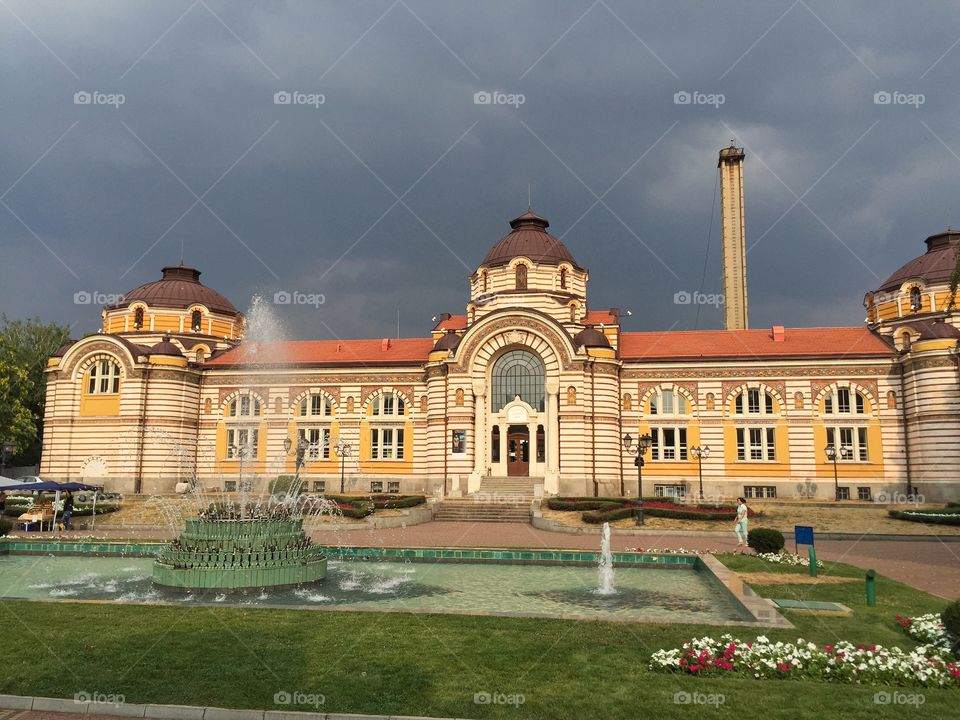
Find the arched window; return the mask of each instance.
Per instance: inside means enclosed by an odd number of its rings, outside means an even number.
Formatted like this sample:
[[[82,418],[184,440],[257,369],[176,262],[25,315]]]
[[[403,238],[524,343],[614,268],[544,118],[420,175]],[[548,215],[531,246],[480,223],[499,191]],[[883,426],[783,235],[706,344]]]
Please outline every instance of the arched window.
[[[852,391],[847,387],[839,387],[824,397],[824,414],[855,414],[860,415],[865,414],[866,400],[863,394],[857,391]]]
[[[406,452],[405,441],[405,429],[401,419],[407,414],[406,402],[397,392],[384,392],[377,395],[370,400],[371,425],[369,430],[370,436],[370,460],[403,460]]]
[[[197,332],[201,331],[202,327],[202,314],[200,310],[194,310],[191,314],[191,327],[192,331]]]
[[[261,415],[261,403],[257,398],[249,394],[243,394],[236,397],[229,403],[227,415],[230,417],[257,417]]]
[[[488,290],[488,275],[486,271],[481,272],[481,279],[482,293],[486,293]]]
[[[201,364],[205,361],[206,355],[202,348],[196,351],[196,363]]]
[[[516,290],[527,290],[527,265],[521,263],[516,266]]]
[[[622,397],[622,409],[625,411],[632,411],[632,398],[629,393],[625,393]]]
[[[575,303],[571,303],[570,308],[570,322],[573,323],[577,321],[577,307]]]
[[[143,328],[144,322],[144,307],[137,307],[134,311],[134,329],[139,330]]]
[[[96,362],[90,367],[87,376],[87,394],[119,394],[120,382],[120,369],[118,364],[111,360],[104,359]]]
[[[560,268],[559,279],[560,289],[567,289],[567,268]]]
[[[663,389],[658,391],[650,398],[650,415],[688,415],[688,405],[685,397],[677,391],[669,389]]]
[[[922,300],[921,291],[918,286],[913,286],[910,291],[910,309],[914,312],[919,312],[922,308]]]
[[[314,393],[301,399],[300,406],[300,416],[329,417],[333,415],[333,405],[331,400],[326,394]]]
[[[734,406],[735,414],[740,415],[746,414],[753,415],[770,415],[774,414],[774,400],[772,395],[768,392],[757,389],[749,389],[738,394],[735,399]]]
[[[513,350],[506,353],[497,360],[492,373],[492,395],[491,410],[495,412],[500,410],[517,396],[536,410],[543,411],[545,406],[545,368],[540,358],[526,350]]]

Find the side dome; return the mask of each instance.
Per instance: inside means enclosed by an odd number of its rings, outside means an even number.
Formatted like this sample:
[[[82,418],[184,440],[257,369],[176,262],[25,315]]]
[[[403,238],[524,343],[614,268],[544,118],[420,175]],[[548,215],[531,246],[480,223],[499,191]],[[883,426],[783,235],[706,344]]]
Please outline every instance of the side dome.
[[[574,344],[576,347],[597,348],[611,348],[608,338],[601,332],[597,330],[591,325],[578,332],[574,337]]]
[[[448,329],[447,332],[438,339],[433,349],[435,351],[447,351],[456,350],[461,341],[461,337],[452,329]]]
[[[907,281],[918,279],[923,281],[926,286],[948,284],[957,264],[957,254],[960,250],[960,231],[949,229],[943,232],[930,236],[925,240],[927,247],[926,253],[908,262],[890,276],[878,289],[881,293],[898,289]]]
[[[482,261],[482,265],[487,266],[505,265],[518,256],[528,257],[536,263],[558,265],[562,263],[568,263],[577,269],[581,269],[568,249],[557,239],[547,232],[549,221],[529,210],[520,216],[510,221],[511,231],[491,248]]]
[[[160,356],[185,357],[179,347],[172,343],[169,335],[165,335],[162,341],[151,347],[147,350],[146,354],[153,356]]]
[[[193,305],[202,304],[212,312],[236,316],[240,314],[234,305],[223,295],[202,284],[199,280],[201,272],[195,268],[179,265],[162,268],[162,278],[141,286],[125,294],[121,302],[106,307],[107,311],[129,306],[132,302],[141,301],[152,307],[186,309]]]

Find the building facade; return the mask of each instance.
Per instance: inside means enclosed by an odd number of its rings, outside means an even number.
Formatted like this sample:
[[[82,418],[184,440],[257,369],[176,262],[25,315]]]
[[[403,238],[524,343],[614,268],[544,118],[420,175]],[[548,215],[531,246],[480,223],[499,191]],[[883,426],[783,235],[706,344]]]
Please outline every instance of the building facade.
[[[272,477],[294,474],[298,439],[305,445],[303,474],[311,491],[337,491],[343,475],[347,491],[464,495],[480,492],[486,479],[523,478],[546,494],[634,495],[638,486],[634,456],[623,449],[623,435],[652,435],[643,470],[645,494],[696,496],[701,478],[707,497],[835,497],[835,471],[842,497],[883,500],[915,490],[931,501],[960,496],[960,316],[951,299],[950,280],[957,266],[960,232],[949,231],[927,238],[927,252],[904,266],[864,299],[868,318],[864,327],[738,329],[686,332],[623,332],[618,309],[596,310],[588,308],[588,272],[549,231],[549,221],[529,211],[510,221],[511,231],[491,248],[470,278],[466,313],[444,316],[423,338],[272,342],[250,338],[245,318],[226,298],[200,283],[198,271],[181,266],[164,268],[162,279],[129,292],[121,304],[103,308],[103,331],[64,346],[50,359],[41,475],[51,479],[92,481],[122,492],[167,493],[185,481],[229,489],[264,486]],[[829,444],[839,449],[836,464],[824,452]],[[699,461],[695,449],[711,448]]]

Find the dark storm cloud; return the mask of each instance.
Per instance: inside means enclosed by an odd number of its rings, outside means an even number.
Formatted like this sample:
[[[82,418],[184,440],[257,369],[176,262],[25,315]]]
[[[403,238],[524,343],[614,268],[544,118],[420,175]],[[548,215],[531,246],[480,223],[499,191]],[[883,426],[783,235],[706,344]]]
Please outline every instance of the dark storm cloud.
[[[634,310],[629,329],[692,328],[697,308],[673,303],[675,292],[700,290],[716,175],[716,152],[733,137],[746,147],[748,273],[752,326],[858,324],[863,294],[923,249],[922,239],[958,218],[954,177],[960,169],[960,131],[957,127],[960,11],[943,3],[702,2],[366,2],[362,3],[122,2],[55,3],[0,1],[0,187],[4,269],[0,306],[9,316],[36,315],[75,324],[77,334],[97,328],[98,307],[74,303],[75,292],[120,293],[159,276],[159,267],[182,258],[204,270],[204,280],[245,308],[252,294],[294,290],[323,296],[324,304],[278,308],[290,335],[299,337],[378,336],[396,333],[398,308],[403,335],[424,334],[437,312],[463,312],[469,273],[526,204],[529,184],[535,207],[591,273],[590,305]],[[720,291],[718,220],[715,216],[704,292]],[[495,90],[524,96],[521,105],[474,104],[474,93]],[[700,327],[720,327],[720,311],[702,306]],[[102,104],[74,104],[74,93],[100,91]],[[274,104],[274,93],[300,91],[302,104]],[[677,92],[703,93],[689,104],[676,104]],[[904,93],[885,105],[874,101],[877,92]]]

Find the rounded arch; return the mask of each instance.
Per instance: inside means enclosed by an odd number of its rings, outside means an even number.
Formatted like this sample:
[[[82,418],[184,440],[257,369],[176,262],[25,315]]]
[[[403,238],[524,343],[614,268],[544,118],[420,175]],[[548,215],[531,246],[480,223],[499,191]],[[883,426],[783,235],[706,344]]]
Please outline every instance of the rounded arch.
[[[361,405],[364,415],[373,403],[383,396],[391,395],[395,396],[403,402],[403,413],[396,413],[397,416],[408,417],[413,414],[413,408],[412,399],[406,393],[395,387],[391,386],[385,386],[374,389],[363,398]]]
[[[314,395],[319,395],[330,404],[331,412],[325,417],[332,417],[336,416],[339,408],[335,398],[327,391],[321,388],[313,387],[301,391],[294,398],[287,409],[288,416],[294,418],[300,416],[300,407],[304,400],[309,401],[310,397]]]
[[[220,419],[224,420],[235,417],[260,418],[264,417],[267,406],[261,394],[255,390],[247,389],[240,389],[232,392],[225,396],[218,407],[218,414]],[[253,400],[259,403],[260,411],[259,415],[254,413],[252,407],[250,415],[239,415],[231,416],[227,411],[231,403],[243,396],[248,396]]]
[[[687,388],[667,382],[658,384],[650,387],[646,389],[639,399],[638,406],[638,410],[645,414],[649,414],[649,402],[656,395],[660,394],[665,390],[671,391],[681,396],[685,399],[689,411],[679,416],[682,417],[688,416],[693,417],[699,416],[699,408],[695,396]]]
[[[548,377],[557,378],[561,370],[570,369],[572,360],[576,352],[569,334],[549,316],[537,310],[527,309],[520,312],[514,309],[495,311],[484,317],[467,331],[455,353],[453,370],[460,372],[470,371],[475,380],[489,379],[489,366],[500,354],[513,347],[526,348],[539,355],[544,363]]]
[[[631,393],[625,392],[622,396],[622,410],[629,412],[633,410],[633,406],[632,397]]]
[[[546,368],[540,356],[526,348],[512,348],[500,353],[491,365],[490,376],[490,411],[495,412],[500,411],[517,396],[540,413],[545,409],[546,389]]]
[[[838,416],[843,417],[844,415],[866,417],[871,417],[876,415],[879,407],[877,399],[870,389],[854,381],[842,380],[827,385],[820,389],[813,401],[812,407],[815,416],[819,418],[834,418]],[[836,413],[828,414],[823,411],[823,401],[827,396],[835,394],[837,390],[843,388],[849,389],[853,393],[857,393],[863,396],[864,402],[864,413]],[[855,402],[852,407],[856,407]]]
[[[772,416],[781,416],[786,414],[787,408],[787,404],[785,398],[778,390],[763,382],[745,382],[733,388],[729,391],[724,399],[724,417],[731,417],[736,415],[735,408],[735,401],[738,396],[750,390],[759,390],[768,394],[772,397],[774,407]]]

